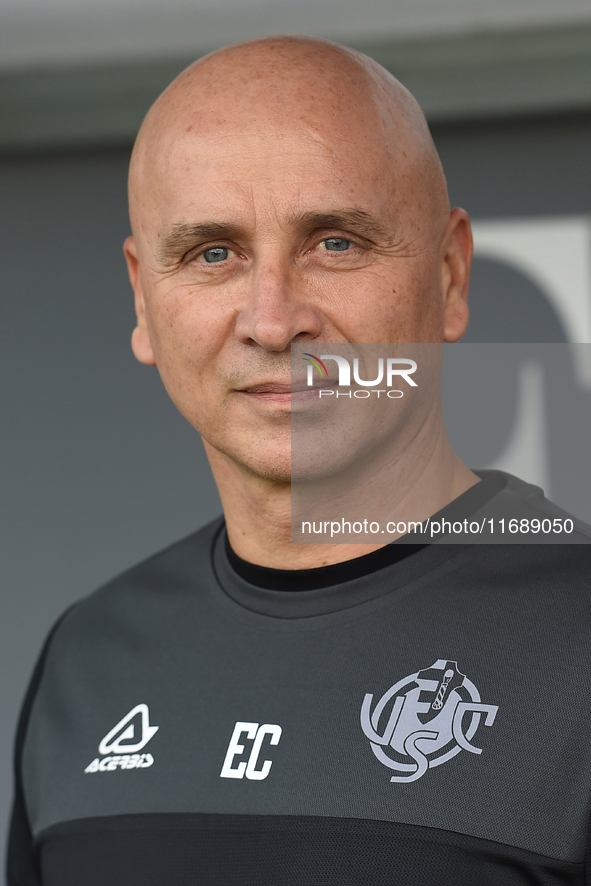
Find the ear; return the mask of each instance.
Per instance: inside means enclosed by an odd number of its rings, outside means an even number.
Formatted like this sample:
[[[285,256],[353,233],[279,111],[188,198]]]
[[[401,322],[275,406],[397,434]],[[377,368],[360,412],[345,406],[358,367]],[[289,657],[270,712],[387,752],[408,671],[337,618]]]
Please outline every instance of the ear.
[[[131,343],[133,353],[138,361],[147,365],[156,365],[147,325],[144,296],[141,283],[136,245],[132,235],[124,241],[123,248],[130,280],[134,294],[135,309],[137,320],[137,324],[132,334]]]
[[[449,225],[443,242],[442,271],[442,286],[444,317],[444,342],[456,342],[465,332],[468,324],[469,310],[467,305],[471,262],[473,250],[473,242],[469,215],[462,209],[456,208],[451,211]]]

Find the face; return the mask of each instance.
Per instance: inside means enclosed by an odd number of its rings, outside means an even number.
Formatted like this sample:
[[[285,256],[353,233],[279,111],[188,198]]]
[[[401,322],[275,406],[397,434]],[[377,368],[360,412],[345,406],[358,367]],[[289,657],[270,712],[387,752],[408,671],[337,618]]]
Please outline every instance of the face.
[[[224,121],[219,130],[187,127],[160,154],[141,197],[140,217],[134,226],[135,236],[125,243],[139,322],[131,341],[138,360],[157,365],[166,389],[181,412],[213,448],[244,470],[269,479],[288,480],[290,464],[290,417],[292,404],[308,395],[290,391],[290,344],[307,343],[321,354],[322,343],[421,342],[458,338],[465,330],[465,289],[470,238],[466,215],[456,209],[449,224],[431,216],[428,196],[418,174],[380,139],[346,119],[339,124],[295,121],[291,114],[269,114],[267,119]]]

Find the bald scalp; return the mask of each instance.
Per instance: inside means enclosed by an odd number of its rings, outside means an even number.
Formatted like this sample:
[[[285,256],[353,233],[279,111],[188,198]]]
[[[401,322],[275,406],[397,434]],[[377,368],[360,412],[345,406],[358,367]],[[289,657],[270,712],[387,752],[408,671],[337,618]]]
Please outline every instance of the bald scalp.
[[[141,233],[142,209],[150,192],[166,179],[166,163],[171,152],[185,138],[198,139],[200,135],[223,139],[228,128],[255,127],[262,132],[277,126],[308,128],[328,143],[355,138],[360,144],[360,164],[364,153],[382,151],[385,164],[391,164],[393,176],[414,180],[411,187],[433,226],[443,234],[450,213],[445,176],[422,110],[410,92],[379,63],[357,51],[326,40],[304,37],[282,36],[262,38],[226,47],[201,58],[184,70],[156,100],[142,124],[132,154],[129,177],[130,218],[134,234]]]

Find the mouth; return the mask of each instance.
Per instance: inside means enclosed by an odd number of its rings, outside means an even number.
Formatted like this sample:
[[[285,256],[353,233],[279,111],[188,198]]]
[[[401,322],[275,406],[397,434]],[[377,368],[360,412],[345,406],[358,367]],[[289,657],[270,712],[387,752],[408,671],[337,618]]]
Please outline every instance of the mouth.
[[[337,385],[337,380],[327,379],[311,386],[304,383],[283,384],[274,382],[263,383],[247,386],[236,391],[259,401],[269,401],[277,403],[286,403],[318,399],[318,392],[322,390],[331,389]]]

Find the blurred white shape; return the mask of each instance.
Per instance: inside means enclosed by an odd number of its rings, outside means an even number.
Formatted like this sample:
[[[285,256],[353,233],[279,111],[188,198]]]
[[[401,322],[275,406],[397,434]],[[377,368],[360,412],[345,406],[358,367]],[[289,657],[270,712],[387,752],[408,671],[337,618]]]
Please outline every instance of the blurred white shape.
[[[585,216],[558,217],[477,222],[473,224],[475,248],[475,255],[504,262],[529,277],[545,293],[561,320],[570,342],[591,342],[591,220]],[[591,390],[591,348],[573,348],[573,358],[579,385]]]
[[[541,487],[549,498],[551,497],[549,460],[547,446],[546,404],[543,366],[536,361],[528,360],[520,366],[518,384],[517,413],[511,436],[501,454],[488,468],[502,470],[517,476],[525,481]]]

